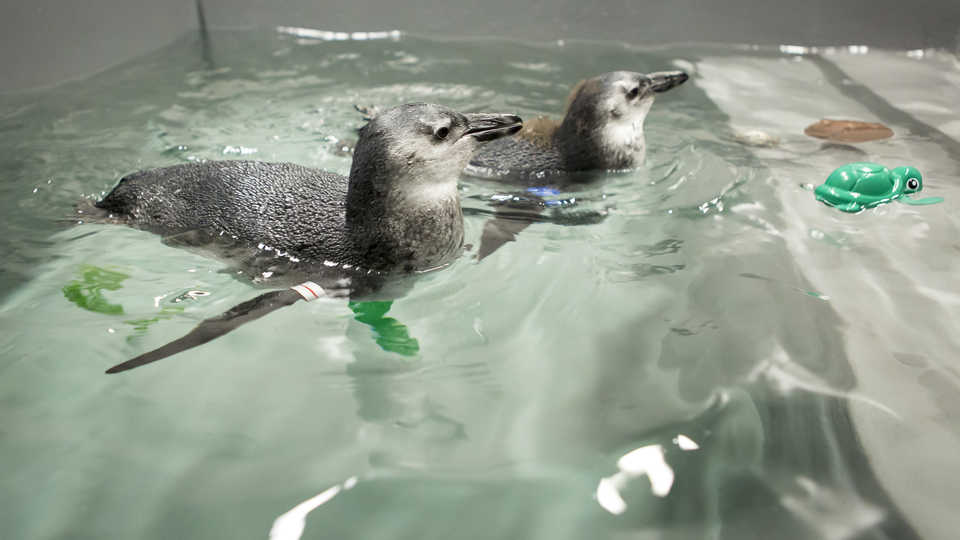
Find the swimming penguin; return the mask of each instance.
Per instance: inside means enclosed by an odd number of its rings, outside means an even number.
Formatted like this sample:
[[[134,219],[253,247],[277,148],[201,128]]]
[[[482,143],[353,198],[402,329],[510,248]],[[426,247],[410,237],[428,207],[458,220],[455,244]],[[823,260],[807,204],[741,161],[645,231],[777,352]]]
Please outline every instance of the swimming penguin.
[[[502,140],[479,149],[465,170],[469,175],[542,186],[546,177],[550,183],[563,182],[570,173],[594,170],[624,170],[640,166],[645,158],[646,145],[643,129],[645,119],[654,101],[655,94],[664,92],[684,83],[689,76],[680,70],[646,74],[618,70],[581,81],[575,86],[568,97],[565,117],[560,122],[544,116],[527,122],[517,137]]]
[[[109,374],[140,366],[211,340],[248,321],[302,299],[311,300],[323,295],[355,297],[370,292],[388,277],[432,269],[449,262],[462,250],[463,231],[462,216],[456,181],[459,173],[479,144],[518,132],[523,125],[516,115],[479,113],[463,114],[438,105],[419,103],[403,105],[383,112],[362,129],[348,177],[286,163],[235,161],[193,163],[143,171],[124,177],[108,195],[95,204],[111,220],[171,237],[189,235],[196,243],[225,244],[261,254],[244,262],[260,271],[269,263],[271,269],[286,265],[297,269],[290,275],[309,275],[311,280],[285,290],[268,292],[202,323],[185,337],[107,370]]]
[[[535,221],[543,220],[542,213],[551,203],[543,199],[543,194],[568,189],[573,185],[595,179],[597,171],[630,169],[642,165],[646,150],[644,122],[657,94],[683,84],[689,76],[681,71],[668,71],[645,74],[618,70],[584,80],[574,86],[568,97],[565,117],[561,122],[544,116],[526,122],[517,137],[501,140],[479,149],[463,172],[468,175],[529,188],[524,192],[499,197],[491,203],[499,208],[484,225],[477,256],[480,261],[503,245],[516,239],[517,234]],[[603,215],[586,216],[588,222],[597,222]]]

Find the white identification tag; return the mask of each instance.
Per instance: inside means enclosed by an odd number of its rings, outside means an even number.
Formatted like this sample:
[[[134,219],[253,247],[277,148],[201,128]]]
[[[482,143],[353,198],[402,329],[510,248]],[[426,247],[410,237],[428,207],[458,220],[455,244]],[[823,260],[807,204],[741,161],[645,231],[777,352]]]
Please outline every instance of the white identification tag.
[[[308,281],[295,286],[289,287],[302,296],[304,300],[309,302],[319,298],[325,294],[324,290],[320,286],[313,282]]]

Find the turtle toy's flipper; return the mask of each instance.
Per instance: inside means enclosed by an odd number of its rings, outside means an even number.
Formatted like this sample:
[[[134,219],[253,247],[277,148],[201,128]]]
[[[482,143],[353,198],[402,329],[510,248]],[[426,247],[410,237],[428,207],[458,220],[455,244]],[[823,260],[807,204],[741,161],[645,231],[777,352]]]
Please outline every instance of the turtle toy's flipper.
[[[220,315],[204,320],[188,334],[163,346],[110,368],[105,373],[112,374],[128,370],[151,363],[203,344],[226,334],[244,324],[257,319],[275,310],[295,303],[308,297],[298,290],[302,285],[294,288],[268,292],[238,305]]]
[[[945,200],[941,197],[928,197],[920,199],[912,199],[909,195],[905,195],[898,199],[898,200],[903,203],[910,205],[919,206],[935,204],[942,202]]]
[[[816,187],[814,191],[816,200],[833,207],[841,211],[849,213],[856,213],[865,209],[865,205],[851,195],[848,191],[824,184]]]

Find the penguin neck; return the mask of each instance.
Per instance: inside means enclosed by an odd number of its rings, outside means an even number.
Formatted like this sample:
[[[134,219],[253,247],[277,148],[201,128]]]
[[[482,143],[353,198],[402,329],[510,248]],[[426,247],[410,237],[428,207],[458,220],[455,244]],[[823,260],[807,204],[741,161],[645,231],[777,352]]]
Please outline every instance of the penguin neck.
[[[630,169],[641,165],[644,161],[646,148],[644,132],[644,115],[634,120],[618,119],[607,122],[601,126],[592,125],[572,118],[568,115],[554,134],[554,143],[563,157],[565,164],[569,170],[587,170],[591,169],[618,170]]]
[[[432,178],[414,177],[408,170],[398,175],[386,175],[379,169],[363,175],[360,171],[351,171],[347,195],[346,224],[350,242],[363,260],[364,266],[375,270],[408,272],[433,268],[449,262],[460,250],[463,240],[462,212],[455,177],[442,181]]]

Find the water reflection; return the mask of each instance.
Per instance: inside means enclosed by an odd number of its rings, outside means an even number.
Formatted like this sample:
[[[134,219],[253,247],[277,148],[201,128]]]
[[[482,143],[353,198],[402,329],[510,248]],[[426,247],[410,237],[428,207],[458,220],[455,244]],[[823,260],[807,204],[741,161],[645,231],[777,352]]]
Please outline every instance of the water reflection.
[[[320,506],[330,501],[342,491],[351,489],[357,484],[357,476],[352,476],[342,483],[331,487],[297,505],[287,512],[276,518],[270,530],[269,535],[270,540],[299,540],[305,528],[305,521],[308,514]]]
[[[638,448],[624,455],[618,460],[617,465],[620,470],[612,476],[602,478],[596,490],[596,497],[599,504],[610,513],[617,515],[621,514],[627,509],[627,504],[620,495],[620,491],[631,479],[643,476],[647,477],[650,483],[651,492],[656,496],[661,497],[668,495],[673,485],[675,475],[673,469],[665,462],[663,446],[655,444]],[[684,440],[690,440],[684,436]]]
[[[855,495],[835,490],[827,486],[819,484],[809,477],[799,476],[794,479],[789,491],[780,496],[779,501],[797,520],[818,533],[822,539],[842,539],[855,538],[880,524],[886,517],[886,512],[875,505],[867,503]]]
[[[407,356],[414,356],[419,352],[420,348],[418,340],[410,336],[407,327],[392,317],[385,316],[392,306],[393,301],[374,301],[358,302],[350,301],[347,306],[355,313],[355,320],[370,326],[375,335],[375,340],[384,350]]]
[[[16,291],[5,305],[3,425],[14,437],[0,437],[0,453],[14,474],[2,479],[0,519],[16,537],[236,538],[274,525],[277,540],[306,536],[341,538],[420,537],[564,539],[595,538],[858,538],[916,538],[884,489],[911,492],[934,514],[947,498],[908,482],[881,485],[870,463],[936,475],[949,458],[949,441],[924,446],[944,461],[917,467],[875,443],[868,457],[858,436],[872,419],[885,423],[907,449],[905,432],[939,432],[854,375],[843,340],[853,327],[897,337],[895,365],[917,368],[903,399],[935,400],[931,409],[948,437],[957,432],[949,420],[960,407],[956,373],[943,371],[953,349],[899,338],[903,328],[931,340],[950,335],[949,302],[922,305],[911,287],[884,288],[901,294],[894,325],[884,318],[892,309],[871,301],[864,317],[838,317],[847,291],[807,278],[785,241],[823,251],[834,261],[825,267],[846,283],[889,275],[943,291],[950,260],[917,251],[937,272],[898,273],[896,265],[858,265],[879,254],[849,222],[802,223],[774,196],[777,189],[811,202],[797,184],[809,181],[805,167],[788,168],[790,138],[778,149],[756,149],[779,158],[776,175],[721,131],[730,121],[699,90],[711,81],[765,80],[739,57],[729,69],[707,71],[677,107],[664,107],[650,120],[651,172],[607,181],[601,191],[577,192],[576,209],[616,210],[589,227],[558,227],[552,214],[482,265],[462,264],[389,309],[410,331],[388,322],[386,310],[293,312],[220,346],[221,358],[116,382],[101,381],[87,363],[115,352],[121,340],[102,331],[107,315],[81,311],[60,292],[84,259],[151,269],[131,278],[173,296],[206,285],[177,273],[194,259],[151,247],[131,232],[104,233],[96,242],[46,241],[52,220],[82,193],[97,193],[134,161],[169,163],[215,157],[227,146],[257,148],[259,156],[343,170],[349,161],[322,146],[353,135],[352,103],[434,98],[466,106],[551,107],[548,93],[507,85],[503,57],[528,66],[555,65],[558,86],[602,63],[668,62],[648,54],[569,44],[562,57],[537,46],[444,43],[404,38],[403,48],[433,71],[409,75],[390,42],[333,42],[303,49],[289,36],[267,45],[221,42],[222,72],[171,73],[187,63],[164,57],[101,77],[98,86],[77,86],[0,127],[11,151],[1,157],[8,231],[0,291]],[[780,103],[815,78],[799,73],[773,103],[731,92],[784,122]],[[929,231],[909,231],[909,236],[957,255],[960,246],[933,221]],[[392,336],[417,354],[394,354],[370,338]],[[107,301],[133,307],[131,290],[101,288]],[[23,286],[39,265],[53,262],[63,271]],[[39,178],[58,178],[58,189],[29,194]],[[243,289],[212,278],[214,294],[243,294]],[[818,107],[825,103],[821,84],[801,98]],[[880,371],[881,355],[860,355],[868,369]],[[468,215],[478,238],[486,216]],[[841,158],[847,150],[826,150],[811,157]],[[354,487],[339,481],[351,473],[362,479]],[[56,334],[48,333],[50,320],[64,321]],[[857,427],[851,409],[869,414]],[[438,283],[457,294],[435,294]],[[819,287],[833,299],[809,294]]]

